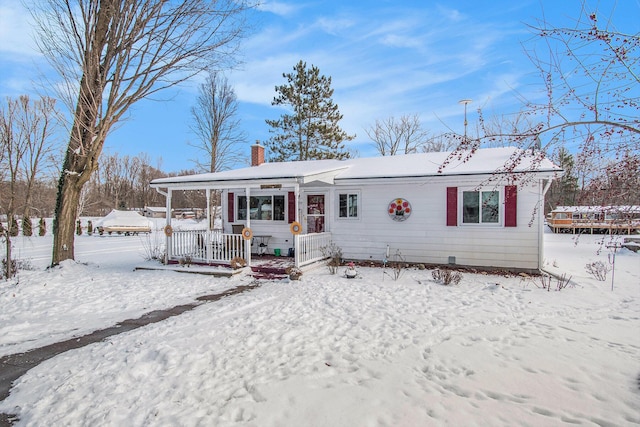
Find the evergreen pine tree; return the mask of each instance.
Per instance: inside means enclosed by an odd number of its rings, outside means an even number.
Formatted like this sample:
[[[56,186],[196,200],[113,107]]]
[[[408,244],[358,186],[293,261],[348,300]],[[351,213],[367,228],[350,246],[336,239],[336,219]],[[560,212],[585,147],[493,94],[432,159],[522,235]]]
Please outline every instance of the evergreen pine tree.
[[[46,223],[44,218],[42,216],[39,221],[39,236],[45,236],[46,232]]]
[[[82,235],[82,230],[81,221],[79,220],[77,220],[76,227],[76,233],[78,236]]]
[[[574,165],[575,166],[573,155],[562,146],[553,160],[564,170],[563,176],[559,179],[553,181],[551,186],[546,196],[546,202],[547,212],[554,209],[558,206],[571,206],[575,205],[578,189],[578,179],[575,175]]]
[[[29,237],[33,235],[33,225],[31,221],[31,218],[27,216],[23,216],[22,221],[22,230],[23,236],[25,236]]]
[[[87,225],[87,233],[88,235],[92,235],[93,231],[93,227],[92,222],[91,220],[88,220]]]
[[[266,120],[267,124],[271,127],[270,132],[274,134],[265,144],[270,151],[270,161],[280,161],[326,159],[334,158],[339,159],[349,158],[350,154],[345,148],[344,142],[351,140],[356,136],[349,135],[341,129],[338,123],[342,118],[337,105],[332,101],[333,90],[331,86],[331,78],[320,75],[319,69],[313,65],[308,70],[306,63],[301,60],[294,68],[294,72],[282,75],[288,80],[284,85],[276,86],[277,95],[271,103],[275,106],[282,105],[292,107],[292,114],[283,114],[278,120]]]

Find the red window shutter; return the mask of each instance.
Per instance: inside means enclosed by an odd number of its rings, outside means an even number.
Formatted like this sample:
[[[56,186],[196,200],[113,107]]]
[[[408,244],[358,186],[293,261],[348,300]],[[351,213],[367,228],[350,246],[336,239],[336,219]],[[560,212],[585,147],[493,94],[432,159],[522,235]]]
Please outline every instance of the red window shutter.
[[[505,186],[505,215],[504,219],[505,223],[505,227],[517,227],[517,186],[513,185],[508,185],[510,186]]]
[[[447,187],[447,193],[446,206],[447,210],[446,215],[446,226],[457,226],[457,219],[458,191],[457,187]]]
[[[228,194],[228,222],[234,222],[235,220],[234,204],[235,202],[234,193],[230,192]]]
[[[287,199],[288,207],[288,223],[293,223],[295,220],[295,193],[293,192],[288,192],[288,201]]]

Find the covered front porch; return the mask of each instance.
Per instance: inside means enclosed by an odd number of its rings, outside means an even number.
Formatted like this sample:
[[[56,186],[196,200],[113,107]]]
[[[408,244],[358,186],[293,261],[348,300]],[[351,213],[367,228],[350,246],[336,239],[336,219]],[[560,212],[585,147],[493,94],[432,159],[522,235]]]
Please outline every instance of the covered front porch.
[[[226,265],[237,268],[238,263],[252,266],[255,255],[271,255],[291,258],[294,266],[300,268],[326,258],[323,249],[331,245],[332,235],[326,228],[325,211],[325,194],[338,172],[346,167],[342,162],[335,160],[311,162],[264,163],[264,148],[257,144],[252,147],[252,167],[228,171],[155,179],[150,186],[166,197],[166,263],[186,263],[205,265]],[[184,227],[172,220],[172,200],[190,191],[196,191],[199,197],[198,205],[205,205],[205,217],[199,226]]]
[[[221,229],[197,229],[181,230],[171,228],[171,233],[166,233],[166,264],[180,264],[222,266],[234,267],[239,266],[244,262],[248,266],[254,265],[254,260],[264,259],[266,255],[276,258],[276,251],[265,252],[264,236],[260,235],[256,236],[240,233],[226,233]],[[293,247],[284,252],[280,251],[278,258],[287,259],[296,267],[301,268],[325,258],[323,248],[331,244],[331,232],[299,234],[292,234]],[[243,230],[251,230],[247,226]]]

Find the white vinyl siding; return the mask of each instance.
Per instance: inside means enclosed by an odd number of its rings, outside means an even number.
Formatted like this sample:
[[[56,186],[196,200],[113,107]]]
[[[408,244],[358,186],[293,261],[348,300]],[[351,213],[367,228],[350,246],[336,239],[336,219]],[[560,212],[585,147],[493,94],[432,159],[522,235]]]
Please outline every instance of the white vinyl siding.
[[[374,183],[361,186],[359,201],[359,222],[345,221],[337,217],[329,224],[333,240],[342,250],[345,259],[357,259],[381,262],[387,256],[387,245],[391,258],[398,250],[406,262],[432,264],[448,264],[450,257],[454,257],[457,265],[505,268],[515,268],[536,270],[538,266],[539,245],[538,232],[539,212],[534,209],[538,201],[541,185],[536,182],[519,189],[518,198],[519,205],[517,223],[523,225],[511,228],[490,226],[484,227],[467,226],[461,227],[446,227],[446,194],[448,186],[459,186],[461,192],[474,188],[478,181],[447,180],[443,179],[437,182],[388,184]],[[391,219],[388,213],[388,202],[401,196],[412,204],[412,214],[406,221],[398,222]],[[334,191],[335,196],[349,192],[338,187]],[[462,193],[457,200],[461,203]]]

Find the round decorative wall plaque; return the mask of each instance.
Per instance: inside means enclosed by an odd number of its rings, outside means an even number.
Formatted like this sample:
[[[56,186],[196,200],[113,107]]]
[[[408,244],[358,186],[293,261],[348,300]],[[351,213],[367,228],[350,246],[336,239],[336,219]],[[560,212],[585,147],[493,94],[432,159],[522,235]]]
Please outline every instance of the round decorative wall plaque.
[[[396,198],[389,203],[388,209],[388,213],[391,218],[395,221],[405,221],[411,215],[412,209],[410,203],[406,199],[400,198]]]

